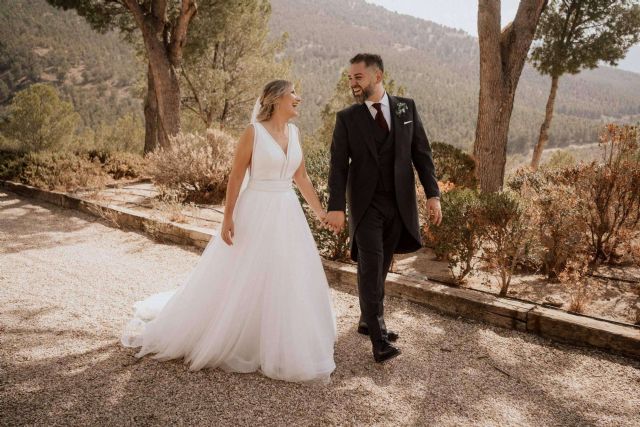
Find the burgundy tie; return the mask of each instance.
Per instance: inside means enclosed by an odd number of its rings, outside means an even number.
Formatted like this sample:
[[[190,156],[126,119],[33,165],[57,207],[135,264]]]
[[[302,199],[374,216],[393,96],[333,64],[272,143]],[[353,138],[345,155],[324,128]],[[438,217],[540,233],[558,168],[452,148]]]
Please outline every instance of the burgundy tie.
[[[380,127],[382,129],[387,132],[389,132],[389,128],[387,123],[382,112],[381,105],[381,103],[372,103],[373,107],[375,108],[377,112],[375,116],[375,121]]]

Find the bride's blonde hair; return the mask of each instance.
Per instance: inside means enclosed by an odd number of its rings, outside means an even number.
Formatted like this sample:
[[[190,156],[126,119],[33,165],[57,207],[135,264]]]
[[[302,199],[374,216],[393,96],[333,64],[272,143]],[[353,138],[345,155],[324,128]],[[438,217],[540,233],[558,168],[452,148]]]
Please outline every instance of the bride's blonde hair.
[[[258,121],[265,121],[270,119],[274,112],[277,99],[284,95],[293,84],[289,81],[285,80],[273,80],[265,85],[260,100],[260,108],[257,117],[256,117]]]

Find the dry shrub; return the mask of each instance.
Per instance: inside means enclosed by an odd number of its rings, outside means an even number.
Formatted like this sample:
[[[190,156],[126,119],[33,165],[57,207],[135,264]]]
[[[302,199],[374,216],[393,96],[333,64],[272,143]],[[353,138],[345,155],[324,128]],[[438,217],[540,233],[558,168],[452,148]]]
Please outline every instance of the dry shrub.
[[[560,281],[568,286],[571,290],[568,311],[576,313],[584,313],[585,309],[591,298],[586,283],[586,277],[589,273],[588,260],[584,258],[581,260],[569,262],[564,270],[560,273],[558,277]]]
[[[549,279],[556,279],[560,273],[564,270],[569,262],[579,260],[585,257],[588,251],[587,232],[586,224],[583,220],[583,205],[576,195],[573,186],[548,182],[537,191],[533,191],[523,188],[520,195],[528,200],[532,224],[537,229],[537,233],[532,238],[533,252],[529,258],[534,260],[533,264],[538,264]]]
[[[627,228],[623,228],[621,231],[621,244],[620,248],[623,255],[630,263],[640,267],[640,230],[631,230]]]
[[[3,165],[0,177],[4,179],[15,180],[25,184],[50,190],[69,191],[74,191],[81,188],[91,188],[102,187],[106,184],[108,177],[98,161],[91,161],[86,156],[82,156],[69,152],[55,152],[42,151],[38,152],[31,152],[14,156]]]
[[[622,242],[623,230],[638,230],[640,219],[640,153],[638,141],[638,128],[630,126],[611,125],[606,126],[600,137],[600,144],[603,149],[602,163],[592,163],[577,169],[574,177],[577,195],[584,204],[585,210],[584,220],[588,226],[589,242],[594,262],[611,262],[617,258],[616,250]]]
[[[170,148],[160,148],[148,156],[149,166],[149,174],[162,192],[174,191],[181,202],[187,202],[219,204],[223,202],[231,166],[235,142],[231,136],[219,130],[208,129],[203,137],[199,134],[183,133],[171,139]]]
[[[590,300],[590,298],[588,294],[586,284],[580,283],[575,287],[577,288],[570,298],[568,309],[569,312],[578,313],[584,313],[586,306]]]
[[[168,190],[155,199],[151,201],[152,208],[159,213],[162,218],[172,222],[183,223],[187,223],[188,221],[187,215],[185,215],[184,211],[189,205],[184,204],[180,201],[181,197],[171,190]]]
[[[115,180],[126,179],[133,179],[138,178],[146,174],[147,162],[143,156],[127,152],[108,151],[98,150],[91,150],[86,153],[90,161],[98,160],[101,164],[102,169]]]
[[[25,153],[19,152],[0,152],[0,178],[17,181],[30,185],[51,190],[74,191],[78,189],[99,189],[104,187],[108,181],[126,178],[137,178],[143,175],[145,171],[146,163],[142,156],[129,153],[94,151],[85,152],[81,151],[65,151],[57,152],[42,151]]]
[[[599,140],[603,155],[601,163],[573,165],[560,163],[558,168],[545,167],[536,172],[521,169],[510,180],[508,186],[530,201],[537,212],[535,219],[539,230],[538,239],[543,248],[539,262],[540,266],[550,278],[557,277],[570,260],[579,258],[587,251],[593,264],[616,261],[621,258],[621,252],[629,254],[633,260],[633,242],[640,232],[640,154],[637,128],[630,126],[607,125],[603,131]]]
[[[113,227],[121,229],[125,228],[119,220],[119,216],[117,212],[104,206],[93,203],[87,205],[88,209],[96,216],[101,218],[107,222]]]

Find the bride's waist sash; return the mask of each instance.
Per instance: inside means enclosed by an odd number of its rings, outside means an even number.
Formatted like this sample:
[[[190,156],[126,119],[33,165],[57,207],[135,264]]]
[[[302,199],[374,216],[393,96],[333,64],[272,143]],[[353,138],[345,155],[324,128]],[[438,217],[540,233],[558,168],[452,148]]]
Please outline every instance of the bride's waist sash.
[[[281,192],[285,192],[292,189],[292,179],[282,180],[256,179],[250,179],[248,183],[247,188],[248,189],[259,191]]]

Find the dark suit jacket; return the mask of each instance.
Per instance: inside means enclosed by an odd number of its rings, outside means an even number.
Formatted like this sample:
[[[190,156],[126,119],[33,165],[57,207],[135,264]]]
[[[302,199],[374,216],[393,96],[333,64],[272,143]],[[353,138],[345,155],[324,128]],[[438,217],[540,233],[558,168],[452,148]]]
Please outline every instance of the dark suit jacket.
[[[349,229],[352,260],[357,261],[357,248],[354,237],[355,231],[373,197],[377,185],[378,173],[377,147],[374,138],[370,113],[365,104],[355,104],[337,113],[331,148],[331,155],[329,179],[329,211],[345,211],[348,200],[349,208]],[[395,138],[394,181],[396,199],[405,228],[395,253],[405,253],[415,251],[421,247],[421,243],[413,166],[428,197],[440,196],[430,145],[413,100],[389,95],[390,110],[392,123],[391,128]]]

